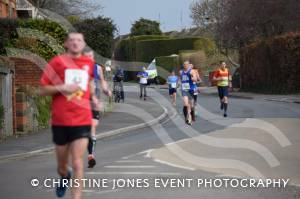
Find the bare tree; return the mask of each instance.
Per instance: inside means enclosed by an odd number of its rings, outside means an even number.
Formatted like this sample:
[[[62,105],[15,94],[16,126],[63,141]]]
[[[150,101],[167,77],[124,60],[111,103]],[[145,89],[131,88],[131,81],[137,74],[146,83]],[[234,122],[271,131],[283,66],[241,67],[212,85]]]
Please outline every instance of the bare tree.
[[[59,14],[63,16],[66,16],[75,15],[83,17],[90,16],[93,11],[97,10],[102,9],[101,5],[98,3],[92,3],[88,0],[31,0],[31,1],[36,7],[44,9],[48,9]]]
[[[300,0],[263,0],[265,1],[257,0],[227,0],[226,9],[224,14],[226,19],[220,24],[220,30],[226,40],[234,46],[241,47],[251,42],[256,39],[269,37],[282,34],[287,32],[300,30],[300,17],[299,13],[300,5]]]
[[[300,7],[300,0],[220,0],[199,0],[191,4],[191,16],[194,22],[194,24],[201,28],[208,28],[214,36],[220,50],[227,56],[230,49],[238,49],[250,43],[256,39],[279,35],[287,32],[300,30],[300,17],[299,13]]]

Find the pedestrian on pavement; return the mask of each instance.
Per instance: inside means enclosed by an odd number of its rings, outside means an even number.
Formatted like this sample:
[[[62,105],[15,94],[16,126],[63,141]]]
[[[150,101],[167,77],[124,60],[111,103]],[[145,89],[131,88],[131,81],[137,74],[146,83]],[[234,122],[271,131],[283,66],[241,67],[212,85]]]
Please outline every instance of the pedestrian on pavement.
[[[192,69],[189,61],[185,61],[183,66],[183,70],[180,71],[181,87],[182,91],[182,95],[183,105],[184,103],[183,111],[185,119],[186,124],[191,125],[193,120],[194,122],[195,120],[194,99],[194,90],[195,92],[194,86],[194,82],[198,81],[197,80],[197,77],[195,73]]]
[[[102,67],[96,63],[95,63],[93,73],[94,79],[95,80],[91,82],[91,98],[92,116],[91,137],[89,138],[88,147],[87,146],[88,152],[88,168],[93,168],[96,164],[95,156],[96,138],[96,129],[99,124],[101,107],[100,96],[100,90],[102,89],[103,92],[106,96],[111,97],[112,93],[109,88],[108,84],[105,79]],[[95,62],[94,55],[94,51],[93,50],[89,48],[85,48],[84,51],[84,55],[90,58],[91,60]]]
[[[146,100],[147,96],[147,91],[146,91],[148,80],[149,75],[148,74],[146,71],[146,69],[147,68],[143,67],[142,71],[138,73],[137,77],[139,78],[140,90],[140,98],[141,100],[144,95],[144,100]]]
[[[125,98],[124,87],[123,83],[124,79],[124,70],[119,66],[117,66],[116,71],[113,78],[114,86],[113,85],[114,91],[115,92],[116,92],[115,90],[116,86],[119,86],[120,88],[120,96],[122,101],[124,102]]]
[[[91,132],[92,116],[91,112],[89,83],[93,76],[94,62],[89,58],[81,54],[85,46],[84,36],[80,33],[72,32],[67,36],[64,44],[67,50],[66,54],[59,55],[53,58],[47,65],[43,72],[41,79],[40,95],[45,96],[52,96],[52,134],[55,145],[55,149],[57,160],[57,171],[61,178],[60,182],[56,187],[56,195],[59,197],[64,197],[67,187],[64,182],[70,180],[72,176],[72,172],[69,168],[69,157],[74,174],[73,178],[79,181],[78,186],[72,188],[72,199],[80,199],[82,192],[82,180],[84,176],[83,161],[84,153],[87,147]]]
[[[169,93],[173,106],[176,106],[176,102],[177,92],[178,83],[179,79],[177,75],[176,77],[175,71],[172,71],[169,77],[168,78],[167,82],[169,86]]]
[[[232,86],[231,82],[232,78],[228,69],[226,68],[227,66],[225,61],[220,61],[220,68],[214,73],[213,80],[217,82],[218,92],[220,100],[220,109],[223,110],[224,110],[224,112],[223,116],[226,117],[227,117],[228,102],[228,98],[229,88],[230,87]]]

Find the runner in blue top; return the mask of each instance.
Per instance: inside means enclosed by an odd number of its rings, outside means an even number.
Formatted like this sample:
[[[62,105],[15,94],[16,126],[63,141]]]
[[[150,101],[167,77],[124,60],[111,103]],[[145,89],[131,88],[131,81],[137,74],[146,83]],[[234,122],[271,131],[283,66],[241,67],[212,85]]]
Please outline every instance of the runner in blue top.
[[[169,94],[171,98],[172,102],[173,105],[176,106],[176,96],[177,92],[178,80],[179,80],[178,76],[175,75],[175,71],[172,71],[172,72],[168,78],[167,83],[168,81],[169,89]]]
[[[189,61],[185,61],[183,66],[183,70],[181,71],[180,72],[181,85],[182,93],[183,105],[184,103],[183,111],[185,119],[185,122],[189,125],[193,124],[192,123],[191,119],[195,120],[194,101],[193,103],[194,97],[195,86],[194,84],[197,80],[196,74],[195,73],[190,66],[190,62]]]
[[[91,92],[91,101],[92,113],[93,117],[91,129],[91,137],[89,138],[88,149],[88,166],[89,168],[93,168],[96,164],[95,156],[96,136],[96,127],[98,126],[100,118],[100,111],[101,107],[100,102],[100,85],[104,94],[110,97],[112,96],[112,94],[106,81],[104,77],[102,67],[95,63],[94,68],[93,75],[94,77],[94,81],[90,83],[92,87]],[[85,50],[84,48],[84,55],[89,57],[94,60],[94,52],[90,48],[86,48]]]

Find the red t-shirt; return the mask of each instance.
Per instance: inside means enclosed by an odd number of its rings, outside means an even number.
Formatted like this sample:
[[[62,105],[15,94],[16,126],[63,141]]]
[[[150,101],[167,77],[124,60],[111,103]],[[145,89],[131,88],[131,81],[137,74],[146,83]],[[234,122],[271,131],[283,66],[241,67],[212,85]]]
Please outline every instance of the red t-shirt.
[[[60,93],[57,94],[52,97],[52,125],[61,126],[80,126],[91,125],[92,121],[91,109],[90,104],[90,89],[88,83],[86,91],[83,90],[76,95],[66,96]],[[76,58],[72,58],[67,55],[61,55],[53,58],[48,64],[44,70],[43,74],[40,81],[41,86],[52,85],[59,85],[64,84],[65,80],[65,71],[68,69],[75,69],[88,72],[88,81],[89,83],[93,75],[93,70],[94,62],[90,58],[83,56]]]

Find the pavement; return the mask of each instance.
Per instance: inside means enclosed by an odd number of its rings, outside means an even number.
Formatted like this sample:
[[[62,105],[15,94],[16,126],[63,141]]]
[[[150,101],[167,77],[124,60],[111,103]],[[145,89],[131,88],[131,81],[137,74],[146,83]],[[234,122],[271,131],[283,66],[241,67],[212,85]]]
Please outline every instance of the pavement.
[[[244,99],[262,99],[267,101],[271,101],[289,103],[296,103],[300,104],[300,94],[281,95],[266,94],[262,94],[247,92],[234,91],[229,93],[229,97],[239,98]],[[217,96],[217,88],[215,87],[202,87],[201,89],[201,93],[205,95],[212,95]]]
[[[155,124],[167,116],[167,111],[162,107],[150,98],[146,101],[139,99],[135,91],[137,88],[129,86],[125,88],[126,94],[126,103],[115,104],[114,109],[111,113],[105,114],[105,116],[101,119],[100,124],[97,129],[97,138],[100,139],[108,138],[114,136],[151,125]],[[52,139],[51,129],[44,129],[39,132],[32,134],[25,135],[17,137],[11,137],[5,140],[0,143],[0,160],[19,157],[26,157],[53,150],[53,146]],[[135,115],[130,113],[128,109],[132,108],[137,109],[141,109],[141,111]],[[147,109],[147,113],[153,117],[142,119],[146,117],[142,115]]]

